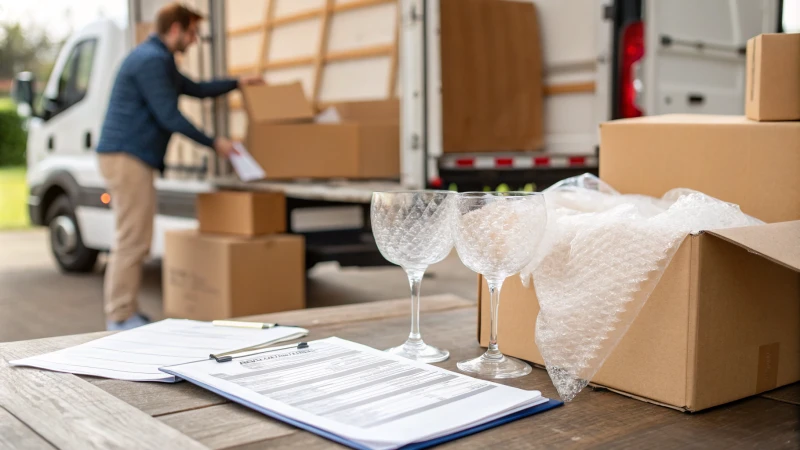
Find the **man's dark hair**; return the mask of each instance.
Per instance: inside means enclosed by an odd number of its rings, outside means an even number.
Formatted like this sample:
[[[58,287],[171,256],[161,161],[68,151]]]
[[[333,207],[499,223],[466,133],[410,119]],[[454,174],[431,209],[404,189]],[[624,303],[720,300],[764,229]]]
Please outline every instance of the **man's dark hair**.
[[[186,30],[192,23],[202,20],[203,16],[195,11],[177,2],[164,5],[157,13],[155,26],[157,34],[162,35],[167,34],[174,23],[178,23],[182,30]]]

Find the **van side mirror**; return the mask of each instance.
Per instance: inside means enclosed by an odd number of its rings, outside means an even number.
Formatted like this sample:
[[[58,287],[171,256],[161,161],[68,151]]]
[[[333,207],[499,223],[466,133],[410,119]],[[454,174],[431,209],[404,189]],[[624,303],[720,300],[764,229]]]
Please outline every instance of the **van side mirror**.
[[[28,105],[28,107],[32,109],[34,100],[34,92],[35,76],[30,72],[20,72],[15,76],[12,87],[11,95],[15,103],[19,105]]]

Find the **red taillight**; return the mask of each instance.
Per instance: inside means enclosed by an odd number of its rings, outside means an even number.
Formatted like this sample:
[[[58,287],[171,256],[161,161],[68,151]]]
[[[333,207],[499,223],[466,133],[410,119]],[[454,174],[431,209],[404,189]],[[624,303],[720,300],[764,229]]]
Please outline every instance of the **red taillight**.
[[[456,160],[456,166],[459,167],[473,167],[475,162],[474,158],[462,158]]]
[[[569,157],[568,161],[570,166],[581,166],[586,165],[586,158],[584,157]]]
[[[623,32],[622,37],[621,67],[620,74],[620,113],[622,118],[637,117],[642,116],[643,113],[636,104],[637,90],[635,85],[636,77],[635,73],[636,63],[640,61],[643,57],[645,52],[644,43],[644,27],[643,22],[639,21],[628,24]]]
[[[512,167],[513,165],[513,158],[495,158],[495,167]]]

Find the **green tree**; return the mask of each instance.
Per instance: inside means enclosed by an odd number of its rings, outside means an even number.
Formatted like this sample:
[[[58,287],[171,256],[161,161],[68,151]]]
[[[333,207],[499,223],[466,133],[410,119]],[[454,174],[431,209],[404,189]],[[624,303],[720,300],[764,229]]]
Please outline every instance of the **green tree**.
[[[17,73],[21,71],[32,71],[39,80],[44,80],[52,68],[56,55],[57,44],[53,43],[45,31],[30,27],[25,29],[18,23],[10,22],[8,23],[0,23],[0,79],[10,79]]]

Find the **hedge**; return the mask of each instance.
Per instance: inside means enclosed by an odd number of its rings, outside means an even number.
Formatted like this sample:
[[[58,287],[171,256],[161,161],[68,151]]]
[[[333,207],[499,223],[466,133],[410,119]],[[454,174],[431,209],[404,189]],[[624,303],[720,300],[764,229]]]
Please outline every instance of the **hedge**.
[[[0,102],[0,166],[12,166],[25,165],[26,161],[25,152],[27,136],[23,126],[23,119],[18,116],[15,105],[9,102]]]

